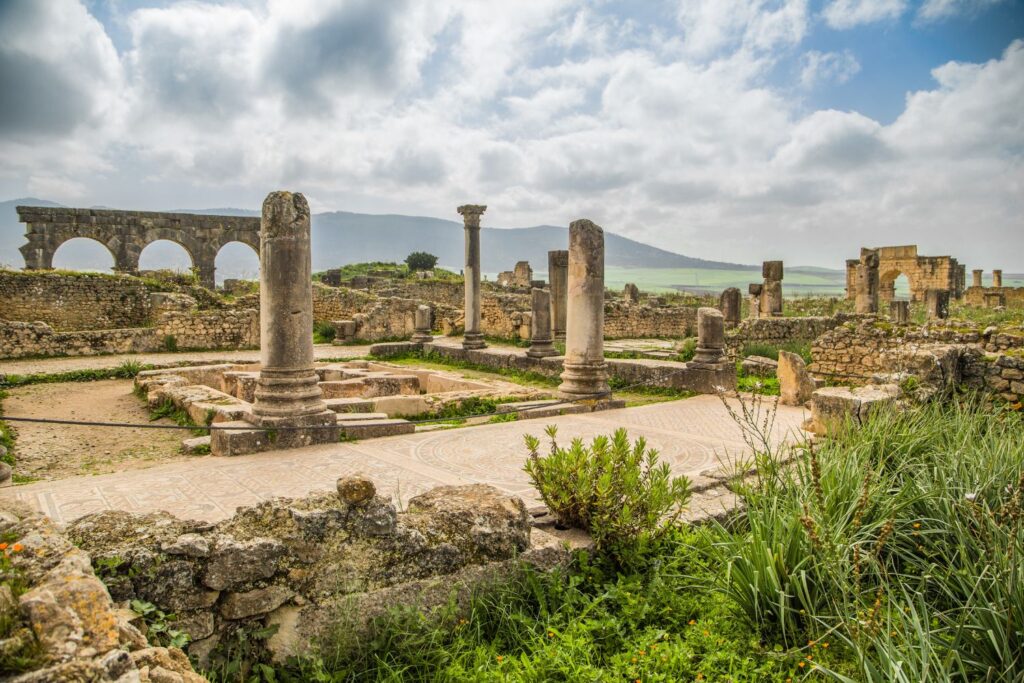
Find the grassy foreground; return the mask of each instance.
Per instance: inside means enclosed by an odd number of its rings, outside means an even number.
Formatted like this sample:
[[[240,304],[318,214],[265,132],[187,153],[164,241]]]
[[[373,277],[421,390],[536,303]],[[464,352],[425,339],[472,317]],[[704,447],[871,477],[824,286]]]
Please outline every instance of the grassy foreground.
[[[319,644],[319,655],[259,673],[249,680],[318,681],[933,681],[1024,681],[1024,442],[1024,418],[972,404],[931,405],[906,414],[881,415],[860,431],[849,431],[782,466],[779,453],[759,452],[757,479],[738,488],[746,507],[729,522],[679,529],[624,567],[581,553],[568,572],[542,575],[524,571],[519,578],[475,597],[469,608],[428,619],[414,610],[399,610],[379,622],[373,639],[354,643],[340,626],[337,635]],[[214,680],[241,680],[236,676],[211,674]]]

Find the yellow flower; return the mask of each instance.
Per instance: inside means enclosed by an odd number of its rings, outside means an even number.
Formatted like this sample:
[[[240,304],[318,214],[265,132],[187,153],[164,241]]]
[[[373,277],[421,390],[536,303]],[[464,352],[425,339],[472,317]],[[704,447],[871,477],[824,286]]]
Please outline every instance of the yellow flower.
[[[805,662],[802,661],[798,663],[798,665],[800,668],[804,668],[805,666]]]
[[[823,642],[822,645],[823,648],[827,648],[829,647],[829,643],[826,641],[827,642]]]
[[[913,528],[915,529],[919,529],[921,526],[922,525],[918,522],[913,524]]]
[[[690,619],[692,620],[689,620],[688,625],[692,625],[691,626],[696,624],[696,622],[694,619]]]

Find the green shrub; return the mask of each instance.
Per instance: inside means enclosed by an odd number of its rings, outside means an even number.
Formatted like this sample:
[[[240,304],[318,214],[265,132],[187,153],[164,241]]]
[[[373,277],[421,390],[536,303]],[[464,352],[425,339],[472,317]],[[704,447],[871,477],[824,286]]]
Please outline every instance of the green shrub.
[[[804,340],[794,340],[780,345],[776,345],[760,342],[751,342],[744,345],[741,351],[741,357],[747,357],[753,355],[767,357],[778,361],[779,350],[783,350],[800,355],[807,364],[812,363],[811,350],[811,342]]]
[[[410,271],[425,271],[433,269],[437,265],[438,257],[426,252],[411,252],[404,261]]]
[[[673,527],[691,495],[687,477],[673,477],[668,463],[659,463],[657,450],[647,448],[645,439],[641,437],[631,446],[625,429],[620,428],[610,437],[596,436],[588,448],[579,437],[566,449],[559,447],[556,440],[557,428],[549,425],[546,432],[551,441],[548,455],[539,454],[540,440],[530,435],[524,437],[530,455],[524,468],[554,517],[562,524],[587,530],[593,538],[596,552],[621,567],[641,561]]]
[[[697,344],[697,337],[689,337],[684,339],[679,348],[678,360],[682,362],[688,362],[692,360],[696,350]]]
[[[326,343],[330,343],[336,338],[336,331],[334,327],[330,322],[315,322],[313,328],[313,337],[314,343],[321,344]]]

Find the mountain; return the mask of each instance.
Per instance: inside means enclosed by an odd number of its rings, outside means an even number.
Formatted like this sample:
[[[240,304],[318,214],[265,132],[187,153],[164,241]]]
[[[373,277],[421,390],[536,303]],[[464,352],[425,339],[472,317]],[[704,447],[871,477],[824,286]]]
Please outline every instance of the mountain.
[[[461,222],[427,217],[361,214],[337,211],[313,215],[312,223],[313,269],[321,270],[351,263],[371,261],[402,261],[412,251],[426,251],[438,256],[440,265],[459,271],[463,262],[463,230]],[[517,261],[528,260],[536,271],[547,271],[547,251],[567,248],[568,228],[543,225],[529,228],[482,228],[482,271],[492,273],[511,269]],[[759,267],[704,260],[674,253],[606,231],[606,266],[656,268],[697,268],[743,270],[757,270]],[[56,203],[32,197],[0,202],[0,264],[19,267],[24,264],[18,247],[24,243],[24,226],[17,221],[16,205],[61,206]],[[107,269],[108,256],[100,250],[79,249],[61,253],[63,267],[87,269]],[[189,267],[184,255],[170,245],[157,245],[153,247],[169,267]],[[181,213],[258,216],[260,212],[234,208],[175,211]],[[218,264],[218,276],[233,276],[231,265]],[[243,257],[245,252],[231,251],[232,260]]]

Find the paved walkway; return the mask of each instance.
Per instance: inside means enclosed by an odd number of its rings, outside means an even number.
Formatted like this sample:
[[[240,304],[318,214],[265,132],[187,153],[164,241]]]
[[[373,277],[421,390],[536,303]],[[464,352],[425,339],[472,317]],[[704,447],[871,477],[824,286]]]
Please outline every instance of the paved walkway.
[[[214,521],[228,517],[238,508],[277,496],[299,497],[315,490],[333,489],[337,477],[359,471],[373,478],[380,492],[406,502],[410,497],[442,484],[488,483],[523,498],[529,506],[540,502],[521,467],[526,453],[522,436],[529,432],[545,441],[544,430],[547,424],[558,425],[558,442],[567,446],[573,437],[589,439],[625,426],[631,438],[643,436],[679,474],[686,474],[697,486],[714,482],[710,475],[747,450],[741,432],[717,397],[699,396],[690,399],[596,413],[430,432],[350,443],[328,444],[231,458],[207,456],[139,470],[45,482],[0,489],[0,499],[20,499],[62,523],[107,508],[143,513],[164,509],[180,517]],[[805,415],[802,409],[779,405],[773,435],[776,440],[800,438],[799,427]],[[705,497],[695,498],[694,506],[722,505]]]
[[[89,356],[79,356],[10,360],[0,360],[0,374],[23,375],[41,373],[53,374],[77,370],[92,370],[116,368],[124,362],[129,360],[144,364],[150,364],[160,367],[167,367],[183,363],[228,362],[244,361],[259,362],[260,350],[224,351],[215,350],[166,353],[133,354],[120,354]],[[338,358],[349,358],[366,356],[369,352],[370,345],[346,346],[336,346],[329,344],[319,344],[314,346],[315,358],[319,360]]]

